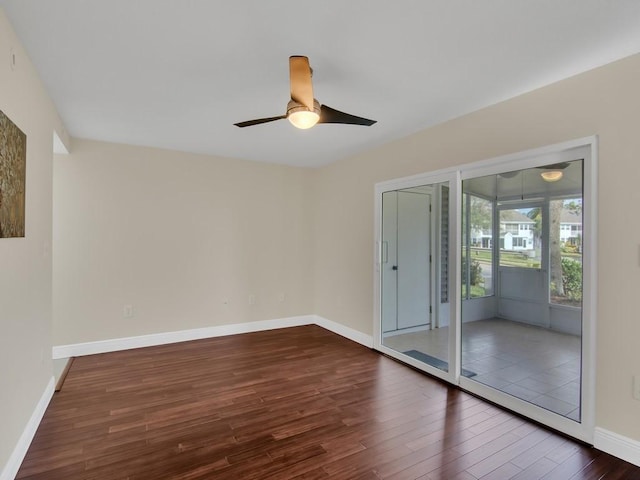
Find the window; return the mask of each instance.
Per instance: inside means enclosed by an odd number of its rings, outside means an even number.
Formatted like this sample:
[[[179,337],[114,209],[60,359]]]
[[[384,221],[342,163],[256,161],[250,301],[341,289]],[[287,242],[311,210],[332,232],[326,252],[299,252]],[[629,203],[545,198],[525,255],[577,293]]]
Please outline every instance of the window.
[[[519,231],[518,225],[517,224],[505,223],[504,226],[504,231],[508,233],[516,234],[517,235]]]
[[[540,236],[541,232],[541,216],[539,207],[519,208],[508,208],[504,207],[499,209],[500,229],[500,242],[499,265],[503,267],[540,268],[541,262]]]
[[[493,240],[493,202],[475,195],[463,194],[463,228],[462,235],[463,239],[462,258],[462,298],[466,299],[489,296],[493,295],[493,254],[492,250]],[[517,232],[517,223],[515,227]]]
[[[527,242],[525,238],[518,237],[514,237],[513,240],[513,246],[516,247],[526,248],[527,246]]]
[[[549,297],[550,303],[569,306],[580,307],[582,302],[582,198],[565,198],[563,199],[552,199],[549,204],[550,226],[549,265]]]

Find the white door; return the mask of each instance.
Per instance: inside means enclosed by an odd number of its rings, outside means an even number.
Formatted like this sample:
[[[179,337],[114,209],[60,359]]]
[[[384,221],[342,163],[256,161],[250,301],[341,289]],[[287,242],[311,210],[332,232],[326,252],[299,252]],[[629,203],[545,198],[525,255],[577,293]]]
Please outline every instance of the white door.
[[[430,213],[431,195],[422,193],[404,192],[398,192],[398,268],[396,272],[398,277],[398,328],[402,329],[429,324],[431,299],[430,274]]]
[[[430,210],[431,194],[400,191],[384,192],[383,198],[382,247],[382,330],[385,333],[420,326],[425,326],[430,324],[431,288],[430,258],[431,254],[431,217]]]

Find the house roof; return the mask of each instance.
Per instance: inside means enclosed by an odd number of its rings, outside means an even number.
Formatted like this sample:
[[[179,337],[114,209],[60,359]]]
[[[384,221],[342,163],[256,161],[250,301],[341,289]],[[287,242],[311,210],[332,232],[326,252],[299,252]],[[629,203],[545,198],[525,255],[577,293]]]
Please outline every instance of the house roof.
[[[500,210],[500,222],[503,223],[533,224],[535,223],[533,220],[524,214],[515,210]]]
[[[229,1],[116,0],[88,2],[81,0],[0,0],[2,5],[71,135],[77,137],[301,166],[319,166],[624,57],[640,52],[640,2],[628,1],[478,0],[401,0],[390,2],[365,0],[316,2],[247,0]],[[314,94],[321,104],[379,121],[374,126],[320,125],[308,131],[298,131],[285,120],[242,129],[232,124],[245,120],[284,114],[289,97],[288,56],[309,55],[314,72]]]
[[[564,208],[561,213],[561,223],[570,224],[582,224],[582,214],[575,211]]]

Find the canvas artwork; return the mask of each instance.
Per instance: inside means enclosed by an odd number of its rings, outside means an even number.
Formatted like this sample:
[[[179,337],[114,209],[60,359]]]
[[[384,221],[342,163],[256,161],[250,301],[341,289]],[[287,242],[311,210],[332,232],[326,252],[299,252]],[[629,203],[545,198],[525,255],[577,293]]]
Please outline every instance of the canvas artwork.
[[[0,238],[25,237],[25,189],[26,167],[26,135],[0,110]]]

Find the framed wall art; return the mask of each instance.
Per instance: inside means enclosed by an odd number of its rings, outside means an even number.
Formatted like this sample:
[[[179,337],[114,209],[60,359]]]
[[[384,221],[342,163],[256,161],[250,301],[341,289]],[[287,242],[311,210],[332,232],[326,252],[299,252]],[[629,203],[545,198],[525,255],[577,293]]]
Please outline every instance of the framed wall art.
[[[25,194],[26,172],[26,135],[0,110],[0,238],[19,237],[25,237]]]

